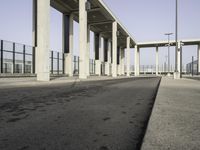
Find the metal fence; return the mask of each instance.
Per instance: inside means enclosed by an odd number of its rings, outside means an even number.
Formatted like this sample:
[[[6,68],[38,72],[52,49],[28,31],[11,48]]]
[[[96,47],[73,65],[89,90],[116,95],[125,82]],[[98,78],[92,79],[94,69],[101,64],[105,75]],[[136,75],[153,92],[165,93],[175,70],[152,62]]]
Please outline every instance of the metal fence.
[[[64,74],[64,70],[63,65],[64,67],[64,57],[63,53],[58,52],[54,51],[51,51],[50,54],[50,70],[51,74]]]
[[[2,40],[0,40],[0,74],[35,74],[35,47],[8,41]],[[50,51],[49,58],[50,68],[50,73],[55,75],[60,74],[64,74],[64,54],[60,52],[54,51]],[[73,59],[73,74],[78,76],[79,72],[79,62],[80,64],[79,56],[74,56]],[[90,74],[95,74],[95,61],[96,60],[90,59],[89,64],[89,70]],[[105,64],[102,64],[102,70],[105,74]]]
[[[74,56],[73,59],[73,73],[74,75],[78,75],[79,73],[79,63],[80,59],[79,61],[79,56]]]
[[[192,62],[191,62],[186,65],[186,73],[189,74],[194,75],[198,75],[198,61],[197,60]]]
[[[21,44],[3,40],[0,40],[0,73],[11,73],[9,74],[17,73],[21,74],[26,73],[33,73],[35,72],[34,65],[35,53],[35,49],[31,46],[29,46]]]
[[[95,74],[95,60],[91,59],[90,58],[89,68],[90,74],[93,75]]]

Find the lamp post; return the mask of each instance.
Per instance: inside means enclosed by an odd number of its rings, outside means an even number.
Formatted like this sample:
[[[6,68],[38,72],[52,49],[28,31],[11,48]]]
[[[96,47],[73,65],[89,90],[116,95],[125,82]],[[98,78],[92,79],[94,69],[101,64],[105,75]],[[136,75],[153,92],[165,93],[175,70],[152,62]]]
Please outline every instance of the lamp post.
[[[167,43],[168,49],[168,76],[170,76],[170,35],[174,34],[172,33],[166,33],[164,34],[168,36],[168,45]]]
[[[176,44],[175,55],[175,73],[178,72],[177,67],[177,63],[178,49],[178,0],[176,0],[176,5],[175,10],[176,8],[175,13],[176,11],[175,20],[175,40]]]

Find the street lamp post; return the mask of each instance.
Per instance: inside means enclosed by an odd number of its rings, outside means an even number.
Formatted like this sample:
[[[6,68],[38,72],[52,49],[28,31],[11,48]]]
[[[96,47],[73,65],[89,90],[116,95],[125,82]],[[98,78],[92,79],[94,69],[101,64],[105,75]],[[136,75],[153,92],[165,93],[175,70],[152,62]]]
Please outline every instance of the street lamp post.
[[[170,35],[174,34],[172,33],[166,33],[164,34],[168,36],[168,46],[167,44],[168,48],[168,76],[170,76]]]
[[[176,0],[176,11],[175,24],[175,38],[176,44],[175,57],[175,73],[178,72],[177,67],[177,63],[178,49],[178,0]]]

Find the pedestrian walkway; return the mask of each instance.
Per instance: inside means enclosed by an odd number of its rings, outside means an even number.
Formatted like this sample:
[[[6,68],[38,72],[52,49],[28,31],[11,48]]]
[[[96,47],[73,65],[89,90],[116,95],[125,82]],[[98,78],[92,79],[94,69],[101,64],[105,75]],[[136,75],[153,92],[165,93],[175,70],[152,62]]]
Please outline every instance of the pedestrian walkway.
[[[195,150],[200,149],[200,89],[200,81],[198,81],[187,79],[175,80],[167,78],[163,78],[161,82],[160,86],[153,110],[142,146],[142,150]]]

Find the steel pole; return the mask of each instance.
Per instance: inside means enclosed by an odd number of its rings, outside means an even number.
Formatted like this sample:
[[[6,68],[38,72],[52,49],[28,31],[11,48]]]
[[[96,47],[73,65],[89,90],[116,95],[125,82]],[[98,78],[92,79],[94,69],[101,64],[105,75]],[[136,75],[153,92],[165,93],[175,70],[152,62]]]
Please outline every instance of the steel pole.
[[[175,36],[176,44],[175,57],[175,72],[179,72],[177,70],[177,63],[178,49],[178,0],[176,0],[176,11],[175,24]]]

